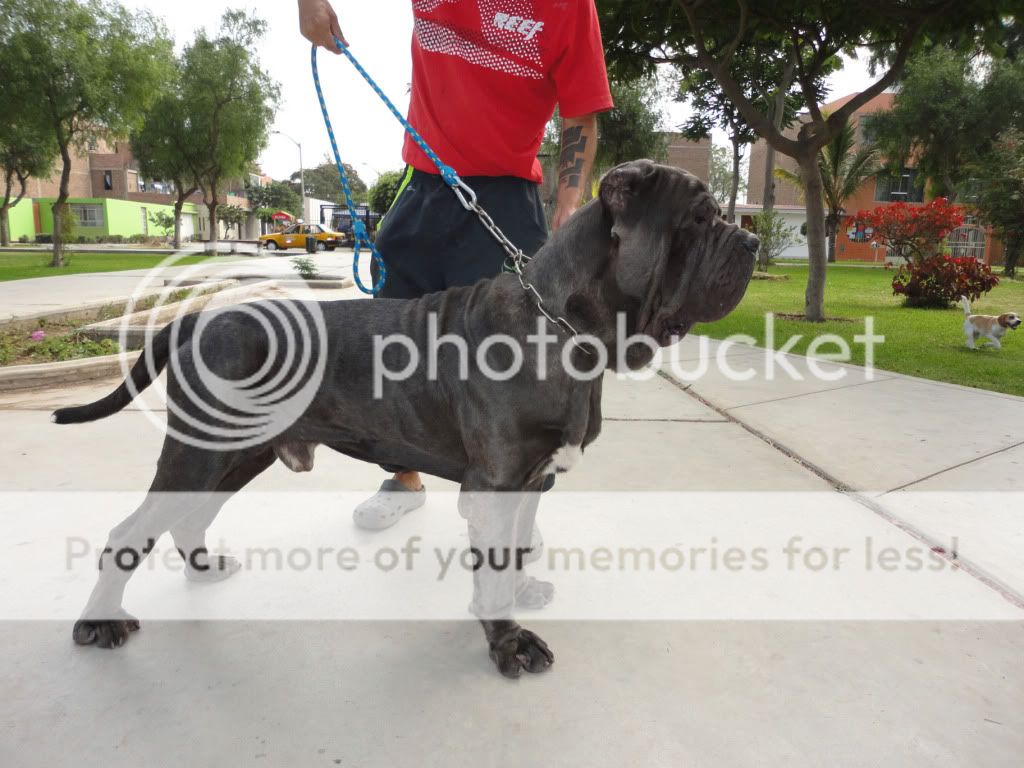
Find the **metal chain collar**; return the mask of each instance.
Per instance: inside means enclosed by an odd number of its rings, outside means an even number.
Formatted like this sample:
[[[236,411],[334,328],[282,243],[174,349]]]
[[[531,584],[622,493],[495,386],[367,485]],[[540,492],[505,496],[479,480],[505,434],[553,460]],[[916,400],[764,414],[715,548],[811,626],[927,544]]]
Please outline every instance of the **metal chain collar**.
[[[505,271],[515,274],[522,288],[533,296],[536,307],[545,318],[569,334],[574,345],[590,356],[591,352],[578,341],[579,332],[565,317],[552,315],[544,306],[543,298],[533,284],[526,281],[523,270],[531,258],[509,240],[495,223],[489,214],[478,204],[475,192],[460,179],[451,188],[463,206],[477,215],[484,226],[498,242],[506,252]]]

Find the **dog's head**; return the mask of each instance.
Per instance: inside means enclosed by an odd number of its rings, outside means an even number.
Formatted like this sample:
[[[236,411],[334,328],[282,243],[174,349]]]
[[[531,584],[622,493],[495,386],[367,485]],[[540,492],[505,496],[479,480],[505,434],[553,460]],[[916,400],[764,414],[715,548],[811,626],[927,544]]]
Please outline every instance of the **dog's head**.
[[[601,181],[599,198],[611,227],[611,265],[619,292],[636,303],[635,331],[650,336],[664,347],[685,335],[695,323],[717,321],[735,308],[744,294],[752,274],[759,241],[755,236],[721,218],[719,207],[700,179],[685,171],[642,159],[621,164],[608,172]]]
[[[1012,330],[1016,330],[1022,321],[1020,316],[1014,312],[1009,313],[1005,313],[998,316],[997,320],[999,325]]]

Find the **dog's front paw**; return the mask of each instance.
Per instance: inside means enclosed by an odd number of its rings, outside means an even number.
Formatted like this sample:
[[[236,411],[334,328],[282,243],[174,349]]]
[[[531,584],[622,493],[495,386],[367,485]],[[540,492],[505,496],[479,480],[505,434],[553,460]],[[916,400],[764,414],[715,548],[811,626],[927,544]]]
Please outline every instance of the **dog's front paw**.
[[[222,581],[237,573],[242,567],[241,563],[234,557],[218,555],[208,557],[204,555],[201,559],[196,559],[195,563],[186,561],[185,576],[190,581],[204,583],[210,583]]]
[[[72,636],[75,643],[81,645],[96,645],[101,648],[118,648],[126,642],[131,633],[140,630],[140,621],[128,614],[123,612],[123,618],[96,620],[81,619],[74,624]]]
[[[518,678],[523,670],[533,673],[543,672],[554,662],[554,655],[545,642],[537,634],[518,626],[490,644],[490,657],[502,675],[514,679]]]

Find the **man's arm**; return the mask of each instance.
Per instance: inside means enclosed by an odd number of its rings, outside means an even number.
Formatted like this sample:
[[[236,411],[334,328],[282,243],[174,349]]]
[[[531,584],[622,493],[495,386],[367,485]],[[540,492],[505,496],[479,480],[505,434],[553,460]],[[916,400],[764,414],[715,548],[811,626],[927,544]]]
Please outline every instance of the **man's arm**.
[[[558,183],[555,210],[551,226],[552,230],[557,230],[572,214],[579,206],[586,186],[589,182],[597,146],[597,114],[593,113],[584,116],[563,119],[562,125]]]

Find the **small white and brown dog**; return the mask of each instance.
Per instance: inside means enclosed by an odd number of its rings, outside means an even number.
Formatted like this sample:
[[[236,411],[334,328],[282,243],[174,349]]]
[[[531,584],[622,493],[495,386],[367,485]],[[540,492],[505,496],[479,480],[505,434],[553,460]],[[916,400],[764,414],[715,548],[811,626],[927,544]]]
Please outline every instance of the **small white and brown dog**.
[[[960,296],[960,303],[964,311],[965,317],[963,325],[967,346],[972,349],[976,349],[976,343],[979,339],[987,338],[996,349],[1001,349],[1000,339],[1005,335],[1008,329],[1015,330],[1021,325],[1021,317],[1015,312],[1004,313],[997,316],[972,314],[969,300],[964,296]]]

